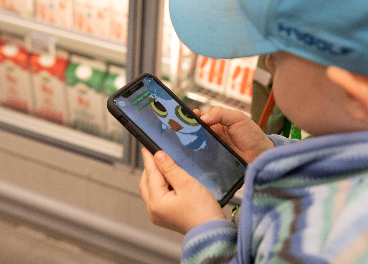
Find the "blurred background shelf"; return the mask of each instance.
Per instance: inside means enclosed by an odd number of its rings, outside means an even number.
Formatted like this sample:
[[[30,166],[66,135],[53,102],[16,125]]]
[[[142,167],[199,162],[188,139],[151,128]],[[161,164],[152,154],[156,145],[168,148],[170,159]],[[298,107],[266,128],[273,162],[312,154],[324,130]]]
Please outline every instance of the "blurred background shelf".
[[[122,144],[117,143],[101,138],[96,137],[70,128],[49,122],[39,118],[18,112],[2,107],[0,107],[0,128],[38,140],[57,146],[60,146],[78,153],[108,161],[114,161],[122,159],[123,157],[124,148]]]
[[[34,32],[42,33],[50,36],[55,37],[57,46],[73,52],[85,54],[95,58],[120,64],[125,64],[127,48],[120,43],[116,43],[112,41],[73,31],[53,26],[39,22],[34,19],[25,18],[11,12],[0,10],[0,30],[20,35],[25,36]]]

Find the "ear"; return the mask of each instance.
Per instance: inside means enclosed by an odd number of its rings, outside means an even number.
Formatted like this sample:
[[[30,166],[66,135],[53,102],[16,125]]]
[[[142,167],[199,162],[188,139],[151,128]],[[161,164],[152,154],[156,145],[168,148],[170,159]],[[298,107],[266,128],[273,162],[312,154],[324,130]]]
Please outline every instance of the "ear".
[[[329,79],[341,87],[345,91],[346,95],[346,107],[350,114],[356,118],[362,120],[368,120],[368,77],[342,69],[338,67],[332,66],[327,67],[327,75]]]

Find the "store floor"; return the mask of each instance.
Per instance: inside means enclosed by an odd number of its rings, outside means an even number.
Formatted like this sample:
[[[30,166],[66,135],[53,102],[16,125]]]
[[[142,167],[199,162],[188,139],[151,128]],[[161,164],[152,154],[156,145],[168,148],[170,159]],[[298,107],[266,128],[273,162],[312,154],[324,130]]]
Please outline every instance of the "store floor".
[[[51,237],[44,233],[38,231],[26,226],[20,225],[15,225],[6,221],[0,220],[0,263],[3,264],[79,264],[83,263],[94,264],[113,264],[117,263],[130,264],[140,264],[130,259],[119,258],[119,262],[112,261],[91,253],[75,245],[69,243],[60,239]]]

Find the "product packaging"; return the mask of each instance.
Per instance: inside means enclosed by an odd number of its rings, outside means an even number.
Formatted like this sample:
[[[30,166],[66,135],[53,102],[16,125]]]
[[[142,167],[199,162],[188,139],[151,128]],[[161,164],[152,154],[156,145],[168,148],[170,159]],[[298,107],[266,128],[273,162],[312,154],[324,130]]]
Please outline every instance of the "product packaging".
[[[111,31],[111,36],[112,40],[117,41],[125,45],[127,45],[128,30],[128,15],[129,1],[127,0],[112,0],[112,4]]]
[[[206,89],[213,91],[220,94],[224,94],[225,92],[227,81],[227,77],[229,69],[230,64],[230,60],[226,60],[214,59],[202,56],[198,56],[195,74],[195,83],[199,86]]]
[[[105,38],[109,38],[111,31],[111,0],[103,0],[105,1],[97,0],[74,0],[74,28],[78,31],[85,33],[91,34],[100,37]]]
[[[32,113],[34,105],[33,94],[28,67],[28,54],[24,47],[8,43],[10,42],[0,41],[0,102],[6,106],[25,113]]]
[[[70,62],[66,72],[65,79],[67,86],[67,99],[70,118],[70,123],[73,128],[91,134],[98,136],[103,136],[105,127],[106,104],[105,97],[101,88],[103,79],[106,71],[106,65],[102,62],[73,55],[70,60]]]
[[[226,87],[226,91],[225,95],[227,96],[246,103],[251,103],[252,95],[252,89],[254,76],[256,68],[257,68],[258,56],[252,56],[252,57],[233,59],[231,61]]]
[[[25,17],[33,17],[34,15],[34,0],[0,0],[0,8],[6,9],[20,14]]]
[[[35,54],[31,56],[30,63],[33,87],[35,94],[35,114],[40,117],[53,122],[64,125],[67,124],[66,87],[65,88],[64,78],[68,62],[67,52],[58,51],[56,56],[52,56],[45,54]]]
[[[73,0],[36,0],[36,16],[39,21],[45,22],[52,25],[59,26],[64,28],[71,29],[73,24]]]
[[[104,81],[103,86],[105,97],[104,101],[106,102],[110,95],[111,95],[126,84],[126,76],[125,69],[117,66],[109,65],[109,72]],[[106,116],[107,114],[106,123],[106,137],[110,140],[122,143],[123,139],[123,133],[124,129],[122,125],[108,112],[106,107]]]

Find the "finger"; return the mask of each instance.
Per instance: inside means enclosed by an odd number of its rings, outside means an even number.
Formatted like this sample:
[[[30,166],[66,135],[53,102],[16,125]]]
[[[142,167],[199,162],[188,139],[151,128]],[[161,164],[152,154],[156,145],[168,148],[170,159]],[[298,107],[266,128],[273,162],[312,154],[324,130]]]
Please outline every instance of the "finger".
[[[149,202],[149,196],[148,181],[146,171],[145,169],[142,174],[141,179],[139,184],[139,188],[142,198],[146,205],[147,206]]]
[[[163,174],[167,181],[172,187],[176,192],[181,188],[185,187],[191,181],[195,179],[192,177],[181,168],[163,151],[158,151],[154,156],[155,162],[159,171]]]
[[[170,191],[166,185],[166,182],[164,177],[157,167],[154,160],[153,156],[146,148],[142,148],[142,153],[145,169],[147,176],[147,182],[149,195],[149,199],[156,199],[161,197]]]
[[[199,117],[201,117],[201,111],[197,109],[194,109],[193,112]]]
[[[212,125],[211,128],[222,140],[232,148],[235,150],[236,146],[234,144],[232,140],[227,132],[228,128],[220,124],[214,124],[216,125]]]
[[[230,126],[235,124],[239,122],[243,122],[248,120],[252,120],[240,111],[227,109],[226,108],[218,107],[214,107],[210,112],[201,116],[202,122],[203,120],[206,124],[210,126],[218,123],[225,126]]]

